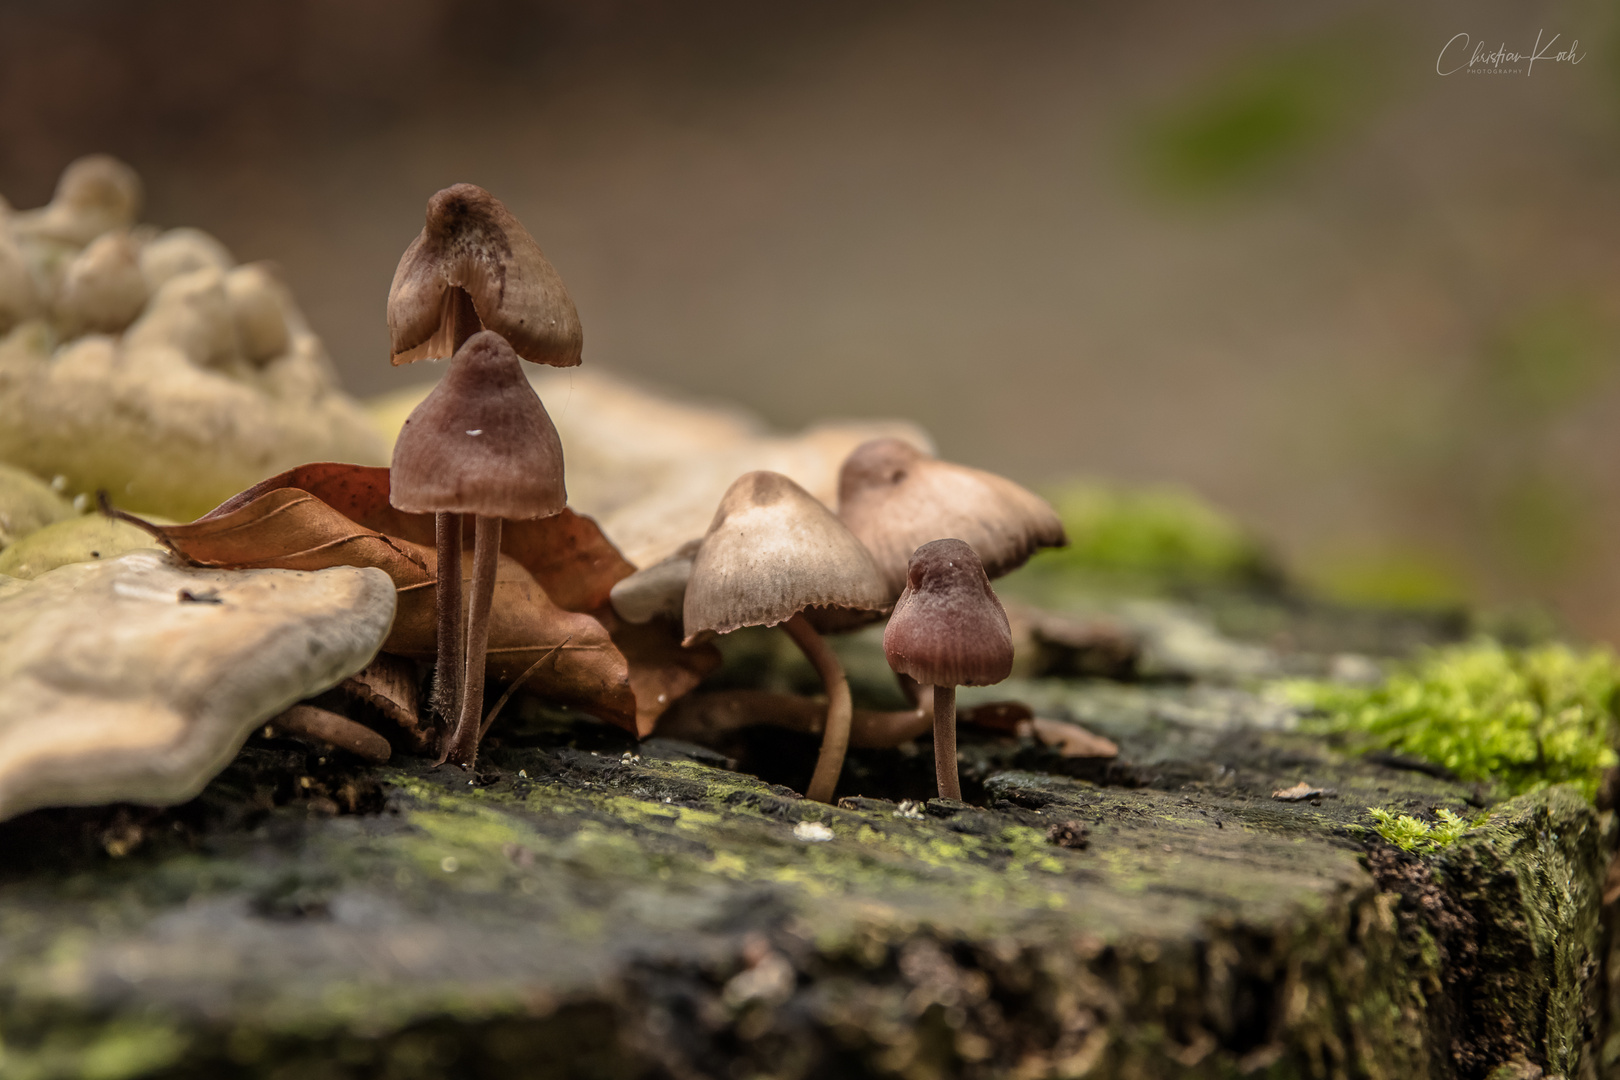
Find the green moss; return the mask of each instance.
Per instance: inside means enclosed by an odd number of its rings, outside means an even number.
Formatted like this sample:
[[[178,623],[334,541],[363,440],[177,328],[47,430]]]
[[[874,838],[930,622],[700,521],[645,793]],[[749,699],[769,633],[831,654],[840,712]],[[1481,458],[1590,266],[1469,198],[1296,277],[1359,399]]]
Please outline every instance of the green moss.
[[[12,1080],[121,1080],[147,1075],[179,1060],[187,1048],[187,1040],[168,1023],[133,1018],[114,1022],[94,1031],[55,1029],[41,1045],[27,1048],[0,1045],[0,1074]]]
[[[1376,689],[1317,683],[1293,684],[1294,695],[1323,714],[1305,721],[1308,729],[1345,735],[1354,749],[1384,749],[1418,757],[1446,767],[1465,781],[1496,781],[1511,795],[1568,782],[1592,798],[1602,770],[1615,763],[1616,696],[1620,691],[1620,662],[1606,648],[1582,652],[1560,644],[1515,651],[1487,639],[1432,652]]]
[[[1382,808],[1371,808],[1370,813],[1375,822],[1374,831],[1386,841],[1408,852],[1429,853],[1441,850],[1453,844],[1471,827],[1477,823],[1466,820],[1448,809],[1442,808],[1436,811],[1437,823],[1430,823],[1406,814],[1398,815]]]
[[[1040,552],[1022,572],[1006,580],[1015,591],[1022,584],[1045,587],[1065,578],[1092,581],[1112,579],[1134,590],[1157,582],[1171,584],[1206,584],[1251,582],[1270,574],[1268,559],[1253,538],[1235,521],[1189,491],[1171,487],[1128,489],[1091,482],[1074,482],[1047,492],[1068,533],[1069,546]]]

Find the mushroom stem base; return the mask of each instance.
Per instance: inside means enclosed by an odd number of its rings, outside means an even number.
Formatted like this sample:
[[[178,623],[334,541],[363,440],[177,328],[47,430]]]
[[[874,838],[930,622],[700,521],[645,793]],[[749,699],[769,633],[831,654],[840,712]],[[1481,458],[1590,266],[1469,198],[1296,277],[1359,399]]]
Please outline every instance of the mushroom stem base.
[[[500,545],[502,518],[478,515],[476,519],[473,582],[468,608],[465,673],[461,693],[461,707],[454,731],[443,758],[469,771],[473,767],[482,726],[483,695],[489,627]]]
[[[464,655],[462,581],[462,522],[460,513],[438,512],[435,517],[436,565],[436,660],[430,709],[442,733],[441,740],[446,737],[459,712],[461,692],[461,671]]]
[[[941,797],[960,801],[962,797],[957,758],[955,686],[937,686],[933,687],[934,717],[934,746],[938,787]]]
[[[831,804],[847,751],[853,711],[852,699],[845,674],[837,658],[825,641],[800,612],[781,625],[815,668],[822,680],[828,696],[828,711],[821,747],[806,798]]]

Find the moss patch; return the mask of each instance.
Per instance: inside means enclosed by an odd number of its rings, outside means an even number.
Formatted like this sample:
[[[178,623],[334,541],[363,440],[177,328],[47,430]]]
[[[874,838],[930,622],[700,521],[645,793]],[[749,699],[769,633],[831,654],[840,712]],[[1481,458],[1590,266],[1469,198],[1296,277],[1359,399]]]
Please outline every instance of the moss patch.
[[[1485,640],[1431,652],[1375,689],[1319,683],[1294,683],[1291,693],[1323,714],[1306,720],[1307,729],[1343,736],[1353,748],[1388,750],[1441,765],[1463,780],[1498,783],[1511,795],[1569,782],[1591,799],[1602,771],[1615,764],[1616,696],[1620,691],[1620,662],[1607,650],[1578,651],[1562,644],[1517,651]]]

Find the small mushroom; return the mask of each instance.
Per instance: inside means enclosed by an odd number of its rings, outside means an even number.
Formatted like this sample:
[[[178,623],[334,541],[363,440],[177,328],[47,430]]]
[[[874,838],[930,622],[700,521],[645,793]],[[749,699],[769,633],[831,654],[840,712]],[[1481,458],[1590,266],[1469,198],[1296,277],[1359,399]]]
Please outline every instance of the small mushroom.
[[[841,664],[803,614],[810,608],[880,611],[889,605],[882,578],[869,553],[824,505],[787,477],[766,470],[740,476],[725,494],[694,559],[685,592],[683,611],[686,645],[746,626],[782,626],[820,674],[829,698],[827,721],[818,761],[806,793],[809,798],[830,803],[840,773],[848,743],[852,712],[849,688]]]
[[[107,231],[131,226],[136,220],[142,198],[142,187],[138,176],[130,166],[108,155],[96,154],[80,158],[69,164],[60,177],[51,202],[42,208],[17,214],[12,218],[12,226],[19,236],[55,241],[80,248]]]
[[[460,514],[475,514],[475,545],[460,706],[455,726],[441,757],[470,770],[475,760],[481,722],[487,639],[503,519],[534,519],[559,514],[566,506],[562,445],[546,410],[524,375],[516,353],[504,338],[490,330],[474,334],[456,353],[445,376],[406,421],[396,443],[390,477],[390,502],[398,510],[449,517],[460,530]],[[438,562],[438,582],[461,579],[459,554],[454,562]]]
[[[466,337],[481,326],[503,335],[521,358],[558,367],[576,366],[581,359],[582,331],[575,307],[560,278],[528,231],[497,198],[474,184],[458,184],[438,192],[428,201],[425,227],[402,256],[389,292],[388,314],[393,364],[452,355]]]
[[[905,586],[911,554],[927,542],[944,537],[957,537],[974,548],[988,577],[996,578],[1020,566],[1039,548],[1067,544],[1063,525],[1050,504],[1014,482],[993,473],[938,460],[898,438],[880,438],[861,444],[845,460],[839,476],[838,512],[845,525],[870,549],[894,598]]]
[[[68,265],[56,301],[56,316],[64,331],[71,336],[87,332],[118,333],[128,326],[142,310],[149,296],[148,286],[140,267],[140,249],[128,230],[113,230],[95,239]]]
[[[1013,659],[1013,647],[1008,617],[991,587],[981,559],[970,545],[960,539],[941,539],[920,546],[909,560],[906,585],[884,630],[884,652],[892,669],[934,689],[934,742],[938,785],[941,798],[962,798],[956,758],[955,689],[957,685],[992,685],[1009,677]]]

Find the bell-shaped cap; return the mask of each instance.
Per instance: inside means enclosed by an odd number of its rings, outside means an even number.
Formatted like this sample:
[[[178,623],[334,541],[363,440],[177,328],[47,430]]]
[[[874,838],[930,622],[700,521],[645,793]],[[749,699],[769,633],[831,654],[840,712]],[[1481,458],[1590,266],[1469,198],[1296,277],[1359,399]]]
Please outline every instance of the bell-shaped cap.
[[[685,593],[696,554],[702,540],[692,540],[684,544],[669,556],[616,582],[611,588],[609,598],[615,614],[628,623],[643,624],[655,618],[682,619]]]
[[[881,611],[890,603],[882,578],[869,553],[828,508],[790,479],[776,472],[755,471],[738,478],[726,492],[698,550],[685,591],[684,626],[688,646],[710,634],[725,634],[744,626],[778,624],[807,609],[830,608]]]
[[[397,509],[411,513],[455,512],[513,519],[548,517],[565,509],[564,462],[560,439],[546,410],[525,377],[515,351],[502,336],[489,330],[472,336],[453,357],[448,372],[407,419],[396,441],[390,475],[390,503]]]
[[[1014,650],[1008,618],[974,549],[960,539],[935,540],[918,548],[909,561],[906,585],[884,630],[884,651],[892,669],[927,686],[994,685],[1008,677],[1012,667]]]
[[[900,439],[880,438],[861,444],[845,460],[839,477],[838,512],[845,525],[871,550],[893,598],[904,588],[911,554],[927,542],[944,537],[958,537],[974,549],[991,579],[1021,566],[1038,548],[1067,544],[1062,522],[1049,503],[1011,480],[985,471],[938,460]]]
[[[402,256],[391,287],[387,310],[393,364],[449,355],[466,316],[460,305],[469,301],[481,326],[504,336],[522,359],[559,367],[576,366],[581,360],[582,332],[576,309],[560,278],[531,235],[497,198],[474,184],[458,184],[435,193],[428,202],[425,227]]]

